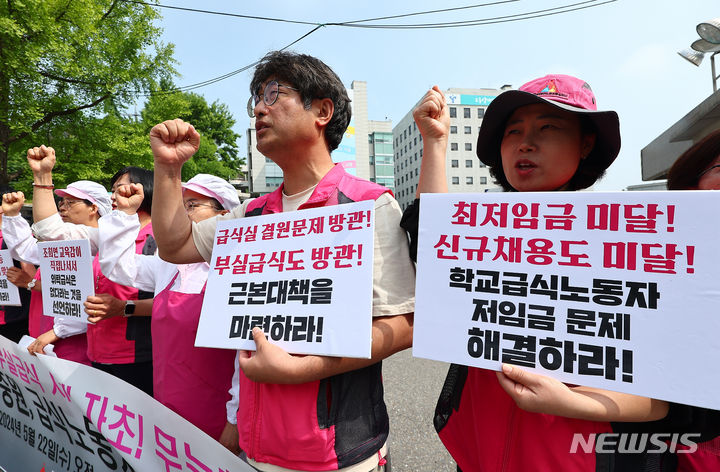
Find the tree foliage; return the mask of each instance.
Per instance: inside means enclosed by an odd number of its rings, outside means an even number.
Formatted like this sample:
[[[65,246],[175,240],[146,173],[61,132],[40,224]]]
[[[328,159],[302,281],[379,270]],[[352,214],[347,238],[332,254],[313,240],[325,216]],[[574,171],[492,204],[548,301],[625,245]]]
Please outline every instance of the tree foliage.
[[[141,115],[147,131],[146,136],[152,126],[163,121],[176,118],[180,118],[192,124],[202,136],[200,148],[190,161],[183,166],[183,179],[187,180],[198,173],[207,173],[228,179],[237,177],[243,160],[238,155],[237,141],[241,136],[232,130],[235,120],[226,105],[217,101],[210,104],[200,95],[189,92],[168,92],[172,87],[163,82],[164,89],[152,95],[146,104]]]
[[[139,93],[156,87],[160,80],[174,75],[171,45],[164,45],[159,41],[161,30],[155,23],[159,16],[153,7],[121,0],[7,0],[0,3],[0,183],[5,183],[23,170],[24,149],[40,142],[55,141],[69,150],[82,144],[71,142],[73,138],[88,138],[95,141],[123,120],[114,111],[133,101]],[[115,141],[120,147],[134,150],[136,143],[129,141],[119,143],[122,137],[135,138],[131,128],[121,130],[120,135],[107,136],[105,142]],[[106,172],[101,163],[91,161],[92,155],[80,157],[88,162],[82,172],[90,173],[94,167],[101,175]],[[98,121],[104,121],[108,127],[93,127]]]
[[[187,180],[198,173],[207,173],[227,179],[235,178],[239,173],[243,159],[238,157],[237,139],[241,136],[233,131],[235,121],[226,105],[218,102],[210,104],[199,94],[168,90],[175,88],[166,83],[163,89],[155,90],[137,116],[126,116],[110,108],[103,117],[88,116],[82,113],[70,120],[59,120],[50,127],[49,135],[32,134],[34,140],[31,145],[47,144],[54,147],[58,156],[54,176],[55,186],[64,186],[73,181],[83,179],[92,180],[108,186],[110,178],[119,169],[130,165],[153,169],[153,158],[149,144],[149,132],[154,125],[169,119],[180,118],[193,124],[202,136],[200,148],[193,158],[183,166],[183,179]],[[31,189],[32,175],[27,172],[13,184],[20,190],[27,192]],[[26,149],[22,149],[17,161],[20,171],[27,167],[24,156]]]

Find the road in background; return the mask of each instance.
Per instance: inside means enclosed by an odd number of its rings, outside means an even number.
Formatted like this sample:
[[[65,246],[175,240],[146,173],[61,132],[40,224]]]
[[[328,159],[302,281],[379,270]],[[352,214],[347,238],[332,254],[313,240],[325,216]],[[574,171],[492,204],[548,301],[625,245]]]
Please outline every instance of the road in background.
[[[389,449],[391,458],[392,472],[456,472],[456,465],[440,441],[434,429],[432,422],[435,407],[449,364],[412,357],[411,348],[392,356],[383,362],[383,376],[385,391],[385,398],[390,418],[390,428]]]

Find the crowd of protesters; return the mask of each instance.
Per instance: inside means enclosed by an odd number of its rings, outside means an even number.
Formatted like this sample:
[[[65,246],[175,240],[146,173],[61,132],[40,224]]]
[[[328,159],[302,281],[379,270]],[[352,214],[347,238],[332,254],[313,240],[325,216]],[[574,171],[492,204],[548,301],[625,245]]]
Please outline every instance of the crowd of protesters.
[[[111,194],[97,182],[77,181],[60,190],[53,186],[54,149],[43,145],[29,149],[26,157],[33,175],[32,226],[20,215],[26,196],[7,188],[2,200],[2,249],[9,249],[17,261],[6,277],[21,289],[22,307],[5,307],[0,322],[0,334],[16,342],[24,332],[35,338],[27,350],[37,355],[52,345],[57,356],[101,369],[141,389],[188,420],[260,471],[386,471],[390,421],[383,397],[382,360],[412,345],[416,254],[421,193],[447,192],[446,157],[450,120],[445,98],[437,86],[427,92],[412,114],[424,140],[417,200],[403,213],[389,189],[349,174],[331,158],[351,120],[351,102],[339,77],[319,59],[301,54],[273,51],[258,64],[252,80],[248,112],[255,120],[257,149],[283,169],[283,184],[274,192],[241,203],[233,186],[217,177],[201,173],[183,184],[180,177],[183,165],[199,149],[201,137],[191,124],[178,119],[158,123],[150,132],[154,171],[132,167],[121,169],[113,176]],[[438,402],[434,423],[440,438],[462,471],[621,471],[720,470],[720,412],[617,392],[567,384],[505,363],[500,372],[452,364]],[[365,359],[290,354],[267,340],[260,328],[253,328],[255,352],[194,347],[218,220],[251,217],[365,200],[375,201],[372,312],[372,357]],[[614,111],[599,111],[591,86],[576,77],[554,74],[532,80],[515,90],[504,91],[488,105],[477,140],[477,155],[505,192],[574,191],[591,187],[614,161],[621,146],[619,118]],[[43,315],[37,241],[88,239],[94,259],[95,294],[84,302],[88,323]],[[573,435],[610,432],[700,432],[701,444],[693,454],[569,454]],[[720,129],[681,155],[669,173],[669,189],[720,189]]]

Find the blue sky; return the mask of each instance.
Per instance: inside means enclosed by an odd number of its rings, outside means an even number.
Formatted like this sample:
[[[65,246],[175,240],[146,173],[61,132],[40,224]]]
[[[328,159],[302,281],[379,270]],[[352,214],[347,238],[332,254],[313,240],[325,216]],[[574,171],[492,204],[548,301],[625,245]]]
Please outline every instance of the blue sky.
[[[709,57],[697,68],[676,54],[697,38],[696,23],[720,16],[720,4],[715,0],[619,0],[599,6],[548,17],[488,25],[446,29],[388,30],[325,26],[297,43],[292,49],[319,57],[336,71],[348,88],[354,79],[368,82],[369,119],[398,121],[434,83],[442,87],[495,88],[507,84],[517,87],[528,80],[550,73],[565,73],[584,78],[595,91],[600,109],[611,109],[619,112],[623,144],[621,153],[596,190],[620,190],[631,184],[641,183],[640,150],[713,92]],[[268,51],[282,48],[311,30],[312,26],[234,18],[162,9],[164,41],[176,44],[180,86],[204,81],[253,63]],[[472,5],[474,1],[368,1],[317,0],[258,2],[161,0],[162,4],[269,17],[324,23],[346,21]],[[581,0],[522,0],[503,4],[388,21],[394,23],[409,23],[459,21],[517,14],[576,3]],[[246,154],[245,132],[250,120],[245,113],[251,70],[197,90],[210,101],[219,100],[227,104],[236,118],[242,155]]]

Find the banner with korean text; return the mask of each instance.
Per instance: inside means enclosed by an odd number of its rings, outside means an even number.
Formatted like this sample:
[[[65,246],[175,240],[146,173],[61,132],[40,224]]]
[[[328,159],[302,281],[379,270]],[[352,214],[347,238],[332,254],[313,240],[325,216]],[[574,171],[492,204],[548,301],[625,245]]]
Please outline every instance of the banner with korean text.
[[[87,321],[83,303],[90,296],[94,295],[93,265],[93,258],[88,240],[67,240],[63,241],[51,241],[38,243],[39,252],[41,256],[40,267],[43,275],[42,279],[43,313],[47,316],[60,316]]]
[[[561,381],[700,406],[720,409],[720,335],[720,251],[717,247],[720,219],[711,213],[720,207],[720,191],[590,193],[586,192],[451,194],[423,194],[421,202],[413,355],[421,357],[497,370],[506,362],[556,378]]]
[[[48,356],[31,356],[16,344],[0,335],[0,467],[10,471],[62,471],[85,472],[126,471],[249,472],[254,470],[199,429],[143,392],[117,378],[96,369],[69,361]]]
[[[256,326],[261,328],[270,341],[293,353],[370,358],[371,349],[374,200],[327,207],[222,221],[218,222],[209,275],[196,340],[197,346],[255,350],[251,329]]]
[[[18,288],[7,279],[7,272],[10,267],[13,267],[13,260],[9,250],[0,250],[0,305],[11,306],[20,306],[21,302]]]

